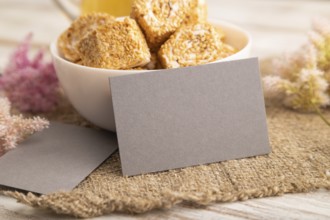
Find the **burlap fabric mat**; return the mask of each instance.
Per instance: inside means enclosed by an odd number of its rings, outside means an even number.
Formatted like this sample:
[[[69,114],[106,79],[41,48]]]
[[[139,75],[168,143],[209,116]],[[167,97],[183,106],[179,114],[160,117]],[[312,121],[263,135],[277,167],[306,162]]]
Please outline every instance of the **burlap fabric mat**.
[[[300,114],[286,109],[273,107],[267,109],[267,117],[272,153],[269,155],[187,168],[152,174],[129,177],[122,177],[118,153],[112,156],[77,187],[72,192],[57,192],[52,194],[39,196],[31,193],[27,194],[13,191],[2,191],[3,194],[16,198],[18,201],[34,207],[49,209],[57,213],[66,214],[84,218],[102,215],[115,212],[141,213],[160,208],[169,208],[176,204],[184,203],[190,205],[205,205],[216,202],[230,202],[270,196],[275,196],[287,193],[307,192],[321,188],[330,189],[330,129],[316,114]],[[86,122],[70,108],[62,108],[62,113],[47,116],[65,122],[89,126]],[[330,111],[326,111],[325,116],[330,119]]]

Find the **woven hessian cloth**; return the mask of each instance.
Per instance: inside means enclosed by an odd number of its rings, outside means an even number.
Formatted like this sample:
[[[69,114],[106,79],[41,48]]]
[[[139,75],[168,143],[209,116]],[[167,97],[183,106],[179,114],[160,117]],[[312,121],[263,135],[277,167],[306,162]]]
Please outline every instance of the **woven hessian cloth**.
[[[72,192],[56,192],[52,194],[39,196],[31,193],[26,194],[19,192],[5,190],[1,193],[15,198],[20,202],[39,208],[46,208],[58,213],[71,215],[84,218],[103,215],[114,212],[142,213],[154,209],[169,208],[176,204],[184,203],[191,205],[205,205],[216,202],[230,202],[248,199],[280,195],[286,193],[308,192],[321,188],[330,189],[330,128],[315,114],[303,114],[280,108],[268,108],[267,113],[270,141],[273,152],[269,155],[230,161],[151,174],[132,177],[122,177],[118,153],[112,156],[77,187]],[[87,125],[82,119],[70,110],[57,119],[77,124]],[[330,119],[330,110],[324,113],[326,117]]]

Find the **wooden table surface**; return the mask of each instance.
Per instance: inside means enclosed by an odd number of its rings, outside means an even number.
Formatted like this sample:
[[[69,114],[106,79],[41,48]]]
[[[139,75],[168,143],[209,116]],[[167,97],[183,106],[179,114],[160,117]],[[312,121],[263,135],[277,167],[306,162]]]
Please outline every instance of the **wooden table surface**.
[[[330,1],[324,0],[251,0],[247,1],[241,0],[208,0],[209,10],[209,16],[213,18],[227,20],[243,27],[251,33],[254,42],[251,55],[263,58],[295,49],[306,40],[306,34],[310,27],[310,20],[316,16],[330,16]],[[300,194],[289,194],[281,197],[265,198],[227,204],[214,204],[205,209],[196,209],[178,206],[171,210],[160,210],[141,215],[112,215],[101,217],[96,219],[207,219],[330,219],[330,191],[320,190],[316,192]],[[50,0],[0,0],[0,72],[3,70],[9,55],[17,43],[29,32],[34,32],[34,47],[46,47],[69,25],[69,21],[57,10]],[[70,219],[65,216],[57,216],[45,211],[36,210],[21,204],[10,198],[0,196],[0,219]]]

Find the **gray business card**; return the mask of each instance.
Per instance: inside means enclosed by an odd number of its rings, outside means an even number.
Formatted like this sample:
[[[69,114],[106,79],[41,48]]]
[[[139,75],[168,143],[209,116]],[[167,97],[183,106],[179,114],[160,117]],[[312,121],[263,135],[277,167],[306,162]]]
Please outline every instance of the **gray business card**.
[[[96,130],[70,125],[52,122],[49,128],[30,137],[19,145],[19,147],[7,153],[0,158],[0,185],[11,187],[27,191],[44,194],[51,193],[57,191],[63,191],[71,190],[76,186],[113,153],[117,148],[117,143],[116,134],[109,132]]]
[[[117,134],[123,174],[128,175],[134,175],[183,167],[266,154],[270,152],[263,95],[259,73],[259,66],[257,57],[248,59],[210,64],[199,66],[166,70],[114,77],[110,79],[110,84],[114,109]]]

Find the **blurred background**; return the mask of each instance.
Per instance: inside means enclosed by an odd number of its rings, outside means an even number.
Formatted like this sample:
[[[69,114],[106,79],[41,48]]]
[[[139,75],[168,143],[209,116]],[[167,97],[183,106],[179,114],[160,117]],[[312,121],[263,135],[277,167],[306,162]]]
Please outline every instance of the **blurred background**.
[[[252,52],[254,56],[265,57],[291,50],[296,48],[303,43],[306,38],[306,34],[309,30],[312,18],[316,16],[330,16],[330,1],[326,0],[224,0],[207,0],[209,11],[209,18],[225,20],[229,21],[241,26],[249,31],[253,38],[253,45]],[[52,0],[0,0],[0,70],[1,72],[7,60],[9,55],[18,42],[20,41],[30,32],[34,33],[33,43],[33,47],[43,47],[47,48],[50,42],[56,39],[59,34],[69,26],[70,21],[56,6]],[[79,4],[79,0],[73,0],[75,4]],[[71,0],[63,0],[66,3]]]

